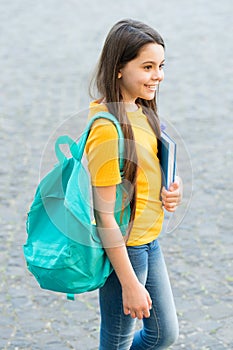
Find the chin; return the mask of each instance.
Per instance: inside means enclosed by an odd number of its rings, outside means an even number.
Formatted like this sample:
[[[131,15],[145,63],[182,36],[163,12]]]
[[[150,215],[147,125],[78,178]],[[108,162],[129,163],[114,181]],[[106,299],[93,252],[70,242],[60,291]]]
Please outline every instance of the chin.
[[[145,100],[150,101],[154,99],[155,99],[155,94],[153,94],[147,95],[149,94],[139,97]]]
[[[155,96],[151,97],[140,97],[143,99],[147,101],[150,101],[154,100]]]

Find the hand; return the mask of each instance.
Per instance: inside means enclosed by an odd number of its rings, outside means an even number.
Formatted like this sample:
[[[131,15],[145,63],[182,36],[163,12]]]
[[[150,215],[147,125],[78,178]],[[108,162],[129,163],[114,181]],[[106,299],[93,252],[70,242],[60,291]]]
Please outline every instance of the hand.
[[[144,317],[148,318],[149,316],[150,318],[150,310],[152,307],[152,301],[148,292],[144,286],[140,283],[136,281],[135,285],[128,286],[124,288],[123,286],[122,290],[123,304],[124,312],[127,316],[129,313],[132,318],[136,318],[141,319]]]
[[[170,212],[174,212],[179,204],[181,203],[182,195],[182,182],[180,178],[178,177],[177,177],[174,183],[171,184],[168,190],[166,190],[164,186],[162,189],[162,190],[161,194],[163,206],[166,210]]]

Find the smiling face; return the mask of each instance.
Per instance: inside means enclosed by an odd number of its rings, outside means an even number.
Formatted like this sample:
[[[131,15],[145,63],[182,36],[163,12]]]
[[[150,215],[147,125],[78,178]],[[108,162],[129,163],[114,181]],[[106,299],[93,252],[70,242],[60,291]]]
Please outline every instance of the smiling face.
[[[130,61],[119,71],[118,76],[120,80],[120,88],[124,103],[135,103],[136,98],[141,98],[147,100],[152,100],[154,97],[159,84],[164,78],[163,66],[164,64],[164,49],[161,45],[154,43],[150,43],[143,46],[140,50],[138,56],[134,59]]]

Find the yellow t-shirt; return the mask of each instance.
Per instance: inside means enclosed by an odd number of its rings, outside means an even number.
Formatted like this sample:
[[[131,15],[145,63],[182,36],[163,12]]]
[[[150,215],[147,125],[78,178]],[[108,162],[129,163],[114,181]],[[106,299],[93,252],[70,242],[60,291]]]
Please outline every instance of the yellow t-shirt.
[[[161,184],[161,173],[159,160],[157,156],[157,140],[141,108],[134,112],[126,112],[132,127],[135,139],[138,161],[137,184],[136,211],[134,222],[127,244],[129,246],[134,246],[146,244],[157,238],[161,231],[164,215],[160,198]],[[111,186],[121,183],[121,178],[119,169],[118,152],[118,136],[116,128],[110,121],[104,119],[100,119],[94,122],[87,140],[86,149],[89,169],[93,186]],[[90,116],[93,116],[96,112],[106,111],[106,107],[94,101],[90,105]]]

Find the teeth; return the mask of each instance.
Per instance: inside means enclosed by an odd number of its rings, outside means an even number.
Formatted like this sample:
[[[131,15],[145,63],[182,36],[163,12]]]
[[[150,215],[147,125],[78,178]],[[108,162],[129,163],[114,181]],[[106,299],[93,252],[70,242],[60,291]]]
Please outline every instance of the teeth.
[[[156,86],[158,85],[146,85],[148,88],[152,89],[156,89]]]

